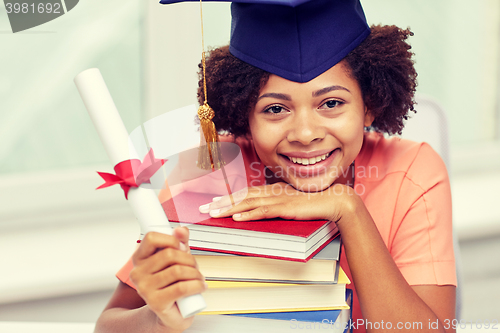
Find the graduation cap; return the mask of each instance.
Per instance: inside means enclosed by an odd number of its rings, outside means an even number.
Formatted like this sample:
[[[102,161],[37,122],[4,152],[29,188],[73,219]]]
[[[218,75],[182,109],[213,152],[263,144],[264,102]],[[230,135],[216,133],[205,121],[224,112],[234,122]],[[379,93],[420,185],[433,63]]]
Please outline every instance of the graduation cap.
[[[306,82],[311,80],[335,65],[345,57],[369,35],[370,30],[359,0],[233,0],[231,6],[232,21],[230,46],[229,51],[240,60],[266,71],[292,81],[301,82]],[[160,0],[162,4],[181,2],[183,0]]]

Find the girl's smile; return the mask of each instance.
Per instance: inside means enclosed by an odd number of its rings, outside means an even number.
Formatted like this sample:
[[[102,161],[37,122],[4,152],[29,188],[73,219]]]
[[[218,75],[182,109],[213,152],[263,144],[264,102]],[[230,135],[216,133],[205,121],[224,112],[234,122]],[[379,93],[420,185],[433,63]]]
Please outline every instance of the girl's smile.
[[[305,153],[297,152],[293,152],[281,154],[281,158],[285,159],[284,163],[288,171],[302,178],[311,177],[327,171],[328,167],[337,156],[340,150],[338,149],[324,153],[320,151]]]
[[[324,73],[307,83],[299,83],[287,80],[272,74],[267,83],[261,90],[256,104],[249,117],[250,132],[254,143],[255,150],[266,167],[272,171],[276,177],[303,191],[311,192],[324,190],[334,183],[347,183],[348,168],[360,151],[363,140],[364,127],[372,125],[373,117],[364,105],[360,88],[356,80],[350,76],[349,69],[341,62]]]

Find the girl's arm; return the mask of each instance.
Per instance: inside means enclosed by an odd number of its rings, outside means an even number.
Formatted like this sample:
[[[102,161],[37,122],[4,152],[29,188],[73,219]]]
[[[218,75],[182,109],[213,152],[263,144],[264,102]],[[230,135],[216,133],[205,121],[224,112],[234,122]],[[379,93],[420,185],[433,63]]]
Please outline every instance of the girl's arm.
[[[422,331],[445,332],[445,326],[448,332],[455,332],[450,324],[455,315],[455,287],[431,285],[425,286],[410,286],[397,267],[364,203],[351,187],[343,185],[334,185],[324,192],[312,193],[305,193],[294,190],[290,185],[280,183],[250,189],[244,199],[238,193],[234,194],[236,201],[240,202],[237,206],[230,208],[229,199],[225,197],[199,209],[203,212],[209,212],[213,217],[232,216],[237,221],[252,220],[281,217],[287,219],[309,220],[316,219],[335,220],[342,236],[346,256],[358,295],[364,319],[381,327],[382,322],[391,322],[392,328],[386,331],[393,331],[399,323],[416,323],[410,331]],[[437,329],[429,328],[429,323],[435,323],[437,319],[439,324]]]
[[[173,236],[156,233],[147,233],[133,257],[134,269],[130,272],[130,277],[137,289],[136,290],[124,283],[120,282],[110,301],[97,321],[95,332],[118,332],[123,333],[136,332],[182,332],[192,324],[194,317],[183,319],[175,303],[178,299],[204,291],[206,287],[203,277],[197,268],[196,263],[187,246],[189,237],[187,228],[176,228]]]
[[[344,198],[345,206],[337,225],[342,236],[346,256],[356,288],[362,313],[365,320],[372,323],[391,322],[393,328],[399,323],[411,323],[413,330],[441,332],[454,332],[451,322],[455,317],[455,287],[431,285],[423,286],[409,286],[392,258],[363,202],[356,194],[352,193]],[[431,329],[430,324],[435,323],[438,318],[440,323],[438,329]]]
[[[119,284],[103,312],[100,316],[96,324],[95,332],[142,332],[161,332],[161,326],[157,324],[156,315],[147,306],[143,299],[137,293],[135,289],[120,281]]]

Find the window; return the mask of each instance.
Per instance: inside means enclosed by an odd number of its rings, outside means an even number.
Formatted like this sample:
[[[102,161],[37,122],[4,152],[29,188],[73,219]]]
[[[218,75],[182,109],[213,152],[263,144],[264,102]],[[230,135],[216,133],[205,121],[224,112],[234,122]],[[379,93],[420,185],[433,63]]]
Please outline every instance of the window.
[[[479,170],[500,170],[499,109],[498,97],[499,87],[498,83],[499,77],[500,4],[497,0],[483,1],[472,6],[464,0],[426,1],[402,1],[378,0],[376,1],[362,1],[365,12],[370,23],[394,24],[403,27],[410,27],[415,34],[410,40],[415,56],[418,75],[418,93],[430,96],[437,100],[447,113],[449,123],[451,151],[451,172],[453,176],[468,173],[474,173]]]
[[[80,72],[96,66],[101,70],[129,132],[141,123],[143,84],[142,68],[143,20],[143,2],[139,0],[124,1],[112,0],[104,1],[90,0],[79,2],[76,7],[59,18],[23,32],[12,34],[4,5],[0,5],[0,236],[0,252],[16,254],[1,256],[0,265],[10,270],[0,291],[0,303],[56,295],[68,292],[81,292],[106,288],[116,283],[112,275],[133,251],[138,230],[127,204],[118,189],[94,191],[101,181],[94,170],[111,171],[109,162],[72,79]],[[109,235],[115,235],[117,243],[112,245],[115,251],[103,251],[109,244]],[[92,246],[100,249],[97,254]],[[129,238],[123,235],[128,232]]]

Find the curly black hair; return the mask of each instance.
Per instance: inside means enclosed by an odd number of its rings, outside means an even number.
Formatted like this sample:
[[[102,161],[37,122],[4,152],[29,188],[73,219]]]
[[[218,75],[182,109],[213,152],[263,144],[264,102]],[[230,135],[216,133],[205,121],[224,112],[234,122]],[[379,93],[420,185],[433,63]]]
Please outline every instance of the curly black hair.
[[[370,35],[357,47],[342,60],[350,68],[350,73],[359,83],[365,104],[375,117],[370,129],[390,134],[401,133],[404,126],[403,121],[407,119],[409,111],[414,111],[414,95],[417,83],[416,79],[417,75],[412,58],[411,46],[406,42],[407,38],[414,34],[408,29],[401,29],[395,26],[372,26]],[[229,53],[229,47],[225,46],[211,51],[206,60],[206,72],[208,103],[215,111],[214,123],[219,131],[228,131],[236,137],[243,136],[249,133],[248,116],[256,103],[261,88],[267,83],[270,73],[243,62]],[[204,101],[202,63],[200,63],[198,98],[201,105]]]

